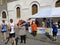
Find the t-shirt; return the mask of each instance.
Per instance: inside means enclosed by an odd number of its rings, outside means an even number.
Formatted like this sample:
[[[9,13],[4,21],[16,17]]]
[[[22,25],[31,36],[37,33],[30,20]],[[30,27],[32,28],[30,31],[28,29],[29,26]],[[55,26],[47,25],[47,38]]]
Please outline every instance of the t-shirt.
[[[31,25],[32,31],[37,31],[37,25],[36,24],[33,24]]]
[[[53,28],[53,32],[58,32],[58,28],[54,25],[51,27]]]
[[[10,23],[10,33],[15,33],[14,28],[14,23]]]
[[[45,22],[42,22],[42,26],[45,27]]]

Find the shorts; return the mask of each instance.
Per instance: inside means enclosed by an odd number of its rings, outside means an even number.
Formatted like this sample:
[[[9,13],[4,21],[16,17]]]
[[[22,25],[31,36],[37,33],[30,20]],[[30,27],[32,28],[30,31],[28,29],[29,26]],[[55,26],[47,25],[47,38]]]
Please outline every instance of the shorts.
[[[8,31],[1,31],[3,33]]]
[[[53,32],[53,37],[56,36],[57,36],[57,32]]]
[[[15,33],[11,33],[10,35],[9,33],[9,38],[15,38]]]

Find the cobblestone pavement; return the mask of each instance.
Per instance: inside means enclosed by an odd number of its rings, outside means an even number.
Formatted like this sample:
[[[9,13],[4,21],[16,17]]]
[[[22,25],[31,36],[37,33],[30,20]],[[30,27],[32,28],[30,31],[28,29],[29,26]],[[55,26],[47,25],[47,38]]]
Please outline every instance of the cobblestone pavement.
[[[27,30],[27,34],[26,38],[27,36],[26,44],[22,43],[20,43],[20,38],[18,40],[18,41],[17,45],[60,45],[60,37],[58,35],[58,39],[55,41],[50,40],[47,36],[40,34],[35,37],[33,37]],[[9,42],[6,44],[3,42],[2,43],[1,32],[0,35],[0,45],[5,45],[9,45]],[[16,37],[19,37],[21,36],[18,35],[18,31],[16,31]],[[8,37],[8,32],[7,35]]]

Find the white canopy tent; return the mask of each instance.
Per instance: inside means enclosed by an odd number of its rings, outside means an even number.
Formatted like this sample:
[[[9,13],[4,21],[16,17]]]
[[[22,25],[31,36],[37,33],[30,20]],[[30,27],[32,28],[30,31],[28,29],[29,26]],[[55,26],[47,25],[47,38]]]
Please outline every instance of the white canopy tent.
[[[46,8],[37,13],[38,14],[32,15],[29,18],[51,18],[51,17],[60,17],[60,7],[57,7],[57,8]],[[50,33],[50,35],[52,35],[52,28],[49,28],[49,33]],[[43,33],[43,31],[42,30],[38,30],[39,33]],[[57,35],[60,35],[60,32],[58,32],[58,34]],[[42,29],[43,29],[43,28]],[[58,30],[59,31],[59,30]]]
[[[46,8],[42,10],[36,14],[29,17],[30,18],[44,18],[55,17],[60,17],[60,7],[56,8]]]
[[[52,17],[60,17],[60,7],[56,7],[58,8],[52,8],[52,12],[51,13]]]

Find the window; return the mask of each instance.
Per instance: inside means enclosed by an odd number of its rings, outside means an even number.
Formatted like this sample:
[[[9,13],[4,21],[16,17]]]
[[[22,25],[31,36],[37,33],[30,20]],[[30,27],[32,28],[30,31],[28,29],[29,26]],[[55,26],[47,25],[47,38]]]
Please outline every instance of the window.
[[[6,18],[6,12],[4,10],[2,13],[2,18]]]
[[[55,7],[60,7],[60,0],[58,0],[55,5]]]
[[[16,10],[17,14],[17,18],[18,18],[22,17],[20,15],[20,7],[17,7]]]
[[[35,4],[33,4],[32,7],[32,15],[37,13],[38,11],[38,6]]]

